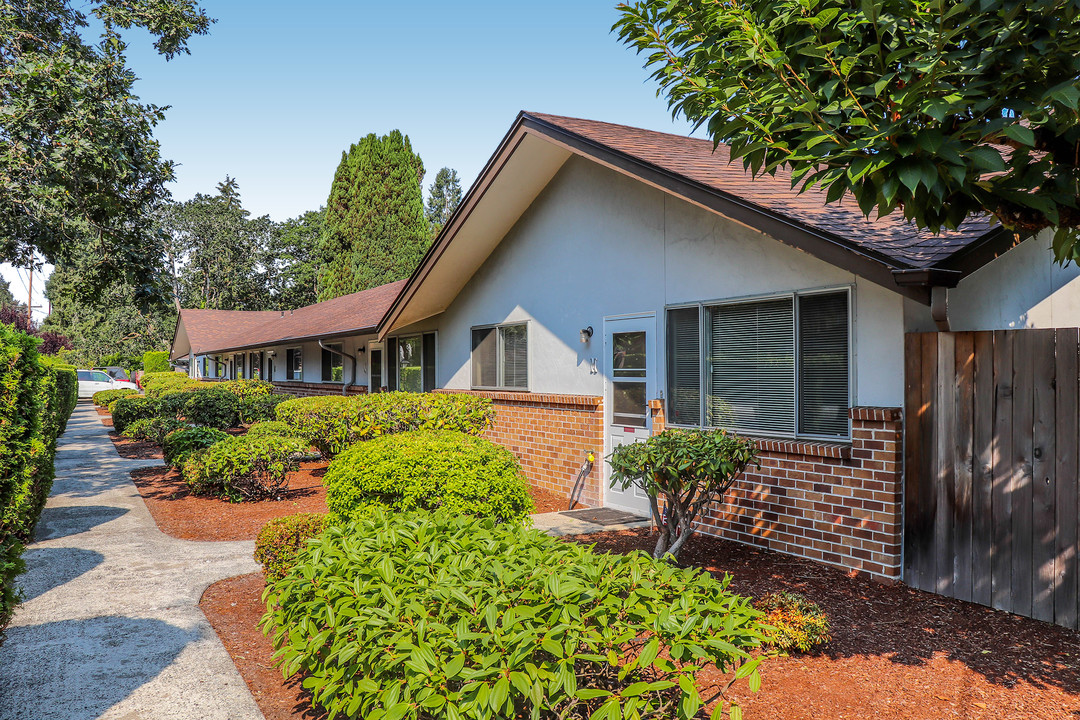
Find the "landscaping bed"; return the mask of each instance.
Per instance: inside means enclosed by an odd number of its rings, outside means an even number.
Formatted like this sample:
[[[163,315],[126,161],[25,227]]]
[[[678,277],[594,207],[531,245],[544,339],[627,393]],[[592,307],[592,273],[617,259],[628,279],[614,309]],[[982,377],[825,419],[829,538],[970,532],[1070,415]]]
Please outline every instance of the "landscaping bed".
[[[215,541],[252,540],[265,523],[272,518],[303,512],[327,513],[325,489],[321,481],[327,462],[301,462],[300,469],[289,476],[290,485],[284,500],[266,500],[254,502],[231,503],[214,497],[202,497],[193,495],[176,470],[164,465],[142,468],[132,472],[131,476],[159,528],[169,536],[187,540]]]
[[[772,659],[762,666],[763,684],[760,693],[739,695],[747,717],[773,720],[891,718],[895,719],[1033,717],[1065,720],[1080,717],[1080,634],[1051,625],[918,591],[857,578],[813,562],[699,535],[683,550],[683,562],[702,566],[717,574],[732,573],[732,590],[757,597],[772,591],[794,590],[819,603],[831,618],[833,640],[817,653]],[[315,717],[296,679],[286,682],[270,661],[271,645],[256,626],[266,609],[260,601],[264,578],[258,573],[218,582],[203,595],[201,606],[217,631],[268,720]],[[572,538],[595,546],[598,552],[621,552],[651,548],[653,541],[647,528]],[[706,672],[699,679],[704,683],[717,680]]]
[[[119,455],[126,459],[163,459],[162,447],[154,442],[131,439],[118,435],[115,431],[111,431],[107,434]]]

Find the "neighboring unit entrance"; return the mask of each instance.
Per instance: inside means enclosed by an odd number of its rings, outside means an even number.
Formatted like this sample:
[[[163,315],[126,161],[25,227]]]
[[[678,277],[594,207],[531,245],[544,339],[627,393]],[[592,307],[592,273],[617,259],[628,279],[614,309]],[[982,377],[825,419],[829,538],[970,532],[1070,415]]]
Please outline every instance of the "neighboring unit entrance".
[[[651,432],[651,421],[648,402],[655,397],[655,345],[656,319],[654,314],[638,316],[604,319],[604,361],[601,366],[607,370],[605,385],[605,454],[624,444],[648,438]],[[610,487],[610,466],[604,462],[604,505],[648,516],[651,512],[647,495],[637,487],[624,491]]]

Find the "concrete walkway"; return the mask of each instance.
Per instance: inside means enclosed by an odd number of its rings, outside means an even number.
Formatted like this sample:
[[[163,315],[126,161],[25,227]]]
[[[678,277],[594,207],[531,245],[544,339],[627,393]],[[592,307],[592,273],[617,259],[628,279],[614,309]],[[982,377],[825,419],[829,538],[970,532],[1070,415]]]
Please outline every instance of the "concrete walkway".
[[[652,525],[651,520],[645,520],[606,525],[595,523],[579,518],[566,516],[561,512],[550,512],[530,515],[533,527],[555,537],[582,535],[621,530],[648,527]]]
[[[80,402],[59,445],[57,477],[33,543],[23,555],[29,570],[18,580],[25,599],[16,612],[0,651],[0,720],[90,720],[103,717],[119,720],[255,720],[263,717],[216,634],[197,605],[204,589],[216,580],[256,571],[252,542],[196,542],[176,540],[160,532],[128,475],[133,468],[161,463],[153,460],[124,460],[117,455],[93,406]]]

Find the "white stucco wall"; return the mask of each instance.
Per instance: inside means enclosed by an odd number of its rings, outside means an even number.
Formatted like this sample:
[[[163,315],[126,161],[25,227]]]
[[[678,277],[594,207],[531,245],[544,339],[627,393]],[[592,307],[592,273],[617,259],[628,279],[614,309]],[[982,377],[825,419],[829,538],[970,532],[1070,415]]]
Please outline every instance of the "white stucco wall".
[[[1052,233],[1044,232],[1038,236],[1022,242],[960,282],[958,287],[949,291],[948,301],[950,328],[955,331],[1066,327],[1080,326],[1080,268],[1075,263],[1065,267],[1055,264],[1051,248]],[[927,328],[928,312],[912,307],[908,324],[910,330],[932,330],[932,321]]]
[[[438,386],[463,389],[470,387],[471,326],[529,320],[530,391],[537,392],[602,395],[605,369],[602,336],[605,316],[654,311],[658,322],[656,361],[658,387],[664,387],[663,312],[667,305],[825,287],[851,287],[854,311],[854,398],[857,405],[902,405],[904,312],[902,297],[773,239],[586,160],[572,157],[441,317],[423,325],[439,328]],[[597,333],[587,346],[579,342],[579,329],[591,325]],[[598,360],[599,373],[592,375],[590,357]]]

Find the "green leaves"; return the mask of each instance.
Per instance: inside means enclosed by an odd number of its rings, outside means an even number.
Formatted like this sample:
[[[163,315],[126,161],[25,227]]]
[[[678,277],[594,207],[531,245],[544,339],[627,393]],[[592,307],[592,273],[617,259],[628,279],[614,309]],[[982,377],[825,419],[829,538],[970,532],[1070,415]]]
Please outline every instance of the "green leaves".
[[[619,6],[620,17],[613,28],[623,42],[641,54],[673,112],[707,127],[714,141],[731,144],[731,158],[740,158],[755,175],[785,165],[802,191],[816,185],[826,190],[826,202],[836,202],[850,192],[868,217],[900,210],[911,223],[934,232],[958,227],[964,220],[992,213],[1007,227],[1026,234],[1067,223],[1070,228],[1080,225],[1080,88],[1075,61],[1080,52],[1080,3],[1070,0],[1022,3],[922,0],[867,0],[854,5],[844,0],[752,0],[734,5],[664,0],[641,0]],[[1074,231],[1058,235],[1055,256],[1062,262],[1080,254],[1074,248]]]
[[[277,660],[287,672],[306,672],[318,703],[332,713],[358,718],[385,718],[405,704],[417,720],[584,717],[668,720],[693,718],[704,704],[693,681],[698,667],[714,663],[727,673],[746,666],[765,634],[756,610],[709,575],[653,561],[644,555],[597,555],[581,545],[566,543],[522,526],[449,515],[371,513],[365,520],[329,529],[302,547],[290,572],[267,588],[264,630],[273,634]],[[388,592],[382,563],[393,565],[393,586]],[[696,657],[690,664],[663,659],[680,654]],[[757,663],[743,676],[753,679]]]

